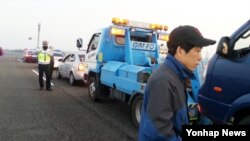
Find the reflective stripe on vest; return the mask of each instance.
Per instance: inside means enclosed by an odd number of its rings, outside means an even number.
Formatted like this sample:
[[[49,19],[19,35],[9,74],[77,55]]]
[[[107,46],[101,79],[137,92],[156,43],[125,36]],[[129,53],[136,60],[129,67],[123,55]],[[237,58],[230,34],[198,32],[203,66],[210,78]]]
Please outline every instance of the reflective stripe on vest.
[[[38,55],[38,63],[41,64],[49,64],[51,59],[50,55],[47,53],[40,52]]]

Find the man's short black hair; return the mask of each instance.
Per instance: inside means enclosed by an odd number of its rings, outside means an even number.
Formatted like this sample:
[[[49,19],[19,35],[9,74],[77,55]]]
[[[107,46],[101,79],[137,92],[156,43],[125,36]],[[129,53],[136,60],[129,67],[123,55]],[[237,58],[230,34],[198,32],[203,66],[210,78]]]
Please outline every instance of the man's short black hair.
[[[187,54],[194,46],[195,45],[187,44],[182,44],[182,45],[175,46],[171,46],[169,47],[168,45],[168,53],[172,55],[175,55],[176,51],[178,47],[179,46],[183,49],[184,49]]]

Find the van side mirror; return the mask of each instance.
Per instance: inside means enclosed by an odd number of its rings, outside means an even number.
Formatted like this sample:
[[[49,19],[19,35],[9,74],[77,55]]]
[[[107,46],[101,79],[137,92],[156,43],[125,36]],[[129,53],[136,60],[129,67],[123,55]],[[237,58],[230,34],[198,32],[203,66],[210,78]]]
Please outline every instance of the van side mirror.
[[[228,57],[231,52],[232,48],[231,46],[230,48],[230,37],[227,37],[225,36],[221,38],[218,44],[216,52],[217,54],[224,57]]]
[[[77,41],[77,48],[82,48],[83,45],[81,44],[83,43],[82,38],[78,38]]]

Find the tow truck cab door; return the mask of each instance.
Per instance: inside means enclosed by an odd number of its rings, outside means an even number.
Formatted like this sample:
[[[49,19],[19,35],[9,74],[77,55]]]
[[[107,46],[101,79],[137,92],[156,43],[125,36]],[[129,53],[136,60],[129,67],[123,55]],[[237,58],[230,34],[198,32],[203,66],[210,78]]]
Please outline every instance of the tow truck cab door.
[[[232,103],[238,98],[246,94],[250,94],[250,20],[239,29],[230,37],[223,37],[219,43],[217,50],[217,54],[213,57],[217,56],[217,58],[214,62],[213,67],[212,75],[211,72],[208,72],[207,79],[211,79],[208,96],[209,97],[207,109],[209,114],[215,114],[212,116],[219,118],[222,120],[227,113],[229,108],[230,108]],[[218,109],[219,106],[221,110],[213,110]]]
[[[98,56],[97,52],[98,53],[99,46],[98,48],[100,42],[101,34],[101,32],[100,32],[98,33],[93,34],[90,41],[88,45],[86,54],[85,61],[87,63],[89,68],[91,69],[95,69],[96,67]]]

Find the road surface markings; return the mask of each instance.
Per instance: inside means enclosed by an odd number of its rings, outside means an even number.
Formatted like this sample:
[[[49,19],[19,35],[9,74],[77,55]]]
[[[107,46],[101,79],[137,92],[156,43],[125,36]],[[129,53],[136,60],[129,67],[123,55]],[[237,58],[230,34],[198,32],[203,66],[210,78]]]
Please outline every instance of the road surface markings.
[[[20,59],[16,59],[20,62],[24,62]]]
[[[35,70],[34,69],[32,70],[35,74],[39,75],[39,73]],[[43,80],[46,81],[46,79],[47,78],[43,77]],[[55,86],[54,85],[51,81],[51,86]]]

